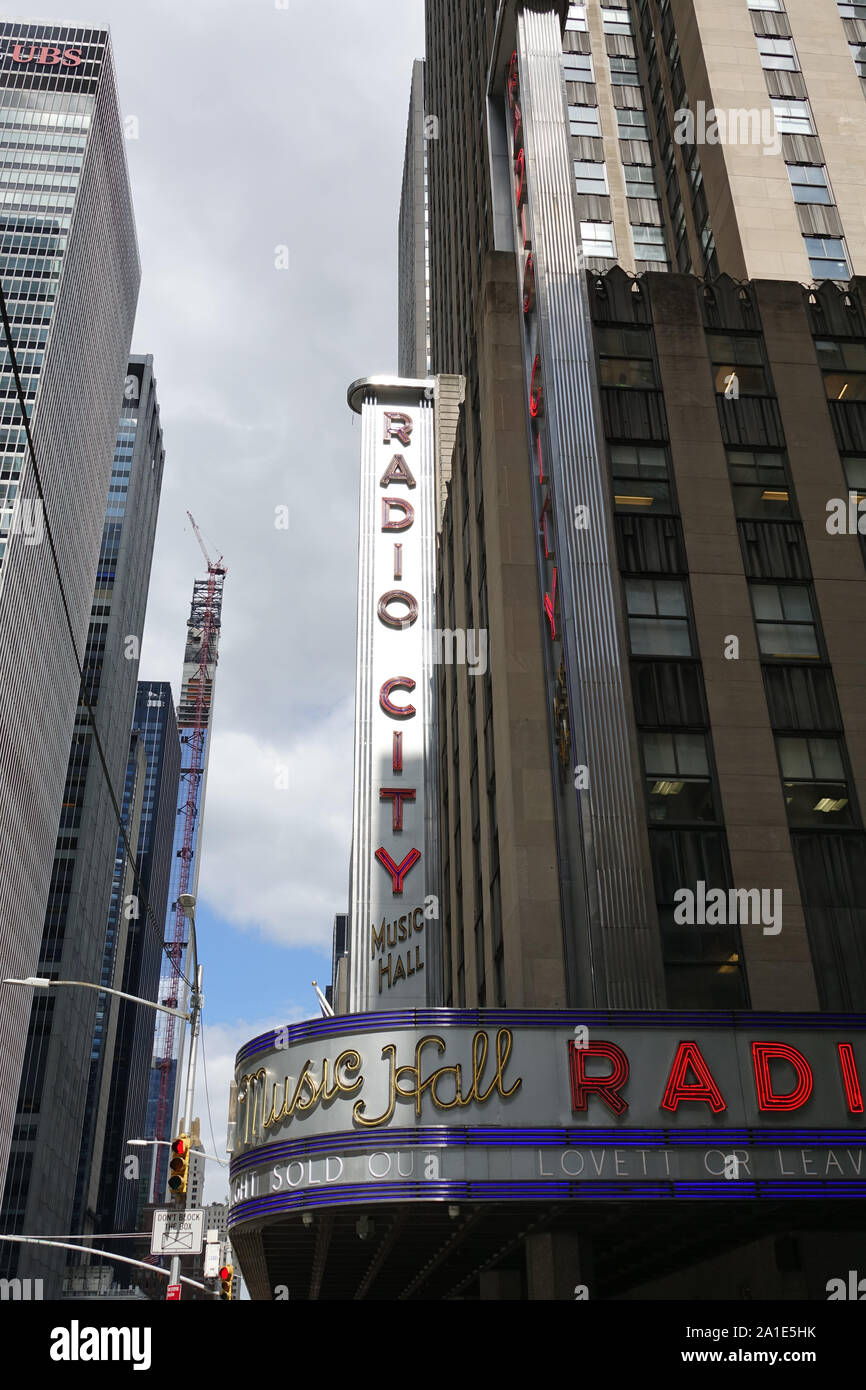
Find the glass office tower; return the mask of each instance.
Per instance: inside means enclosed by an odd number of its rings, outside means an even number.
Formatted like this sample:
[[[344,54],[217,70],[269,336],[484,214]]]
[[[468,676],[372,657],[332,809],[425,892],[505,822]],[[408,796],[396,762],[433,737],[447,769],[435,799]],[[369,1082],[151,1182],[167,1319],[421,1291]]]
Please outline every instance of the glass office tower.
[[[0,342],[0,483],[3,505],[0,568],[0,894],[0,976],[23,977],[36,971],[80,682],[72,643],[83,661],[140,271],[109,34],[104,30],[9,22],[0,24],[0,269],[46,505],[68,606],[70,634],[44,525],[5,341]],[[0,1182],[4,1181],[29,1023],[41,1033],[53,1003],[43,999],[33,1019],[28,991],[6,986],[0,1018]]]
[[[120,395],[114,465],[104,510],[103,537],[94,587],[80,698],[72,738],[37,973],[52,978],[99,982],[116,989],[132,921],[160,941],[160,929],[148,917],[143,894],[129,877],[120,914],[108,918],[118,833],[115,806],[122,807],[139,658],[165,458],[151,357],[132,357]],[[6,1233],[42,1234],[94,1224],[108,1101],[108,1080],[101,1063],[113,1053],[118,1003],[88,990],[69,988],[38,995],[33,1003],[18,1096],[16,1120],[1,1219]],[[52,1279],[63,1266],[62,1253],[12,1245],[7,1259],[30,1278],[30,1260],[37,1277],[45,1277],[48,1297],[58,1292]],[[75,1197],[81,1151],[93,1168],[82,1182],[78,1211]],[[92,719],[98,732],[102,755],[96,745]]]

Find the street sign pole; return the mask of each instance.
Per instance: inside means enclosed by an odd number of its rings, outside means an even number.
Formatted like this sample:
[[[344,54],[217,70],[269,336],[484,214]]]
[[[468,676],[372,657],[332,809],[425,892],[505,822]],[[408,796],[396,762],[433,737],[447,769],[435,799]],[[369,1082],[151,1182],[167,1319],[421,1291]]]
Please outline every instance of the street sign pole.
[[[202,967],[196,965],[195,986],[191,999],[190,1023],[191,1037],[184,1116],[184,1121],[187,1131],[191,1130],[195,1078],[202,995]],[[170,1285],[179,1285],[180,1275],[180,1255],[173,1255],[170,1268]],[[185,1208],[189,1200],[189,1188],[186,1189]]]

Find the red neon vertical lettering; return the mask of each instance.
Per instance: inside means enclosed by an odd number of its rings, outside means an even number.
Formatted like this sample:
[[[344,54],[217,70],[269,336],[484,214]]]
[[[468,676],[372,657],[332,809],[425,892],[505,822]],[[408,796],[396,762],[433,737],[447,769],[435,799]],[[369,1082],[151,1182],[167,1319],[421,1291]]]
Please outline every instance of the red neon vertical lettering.
[[[403,830],[403,801],[416,801],[416,788],[380,788],[379,797],[381,801],[391,800],[392,804],[392,828],[395,833]]]
[[[556,600],[557,576],[557,569],[554,565],[552,580],[552,592],[544,595],[543,607],[550,626],[550,632],[552,641],[556,638],[555,612]]]
[[[411,849],[398,866],[383,846],[375,851],[375,858],[380,862],[392,879],[393,894],[402,894],[405,877],[420,859],[422,854],[415,848]]]
[[[525,264],[523,283],[523,311],[526,316],[534,307],[535,295],[535,275],[533,255],[530,251]]]
[[[393,718],[408,718],[414,716],[417,711],[412,704],[402,705],[395,704],[391,697],[393,691],[401,689],[411,693],[416,687],[415,679],[398,676],[385,681],[380,690],[379,703],[383,712]]]
[[[530,413],[533,419],[537,418],[543,411],[543,392],[540,356],[536,355],[533,363],[530,386]]]
[[[518,58],[517,51],[513,50],[509,64],[507,86],[509,102],[513,108],[519,84],[518,67]]]
[[[515,166],[515,197],[518,208],[524,202],[526,190],[525,181],[525,152],[522,147],[518,153]]]

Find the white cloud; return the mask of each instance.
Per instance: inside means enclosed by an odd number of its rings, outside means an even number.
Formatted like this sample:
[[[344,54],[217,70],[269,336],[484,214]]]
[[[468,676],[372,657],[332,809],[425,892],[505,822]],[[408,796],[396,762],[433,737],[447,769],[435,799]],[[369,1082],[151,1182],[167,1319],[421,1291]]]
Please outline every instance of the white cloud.
[[[209,769],[199,895],[225,919],[243,928],[257,927],[272,939],[288,945],[326,946],[330,941],[334,913],[347,903],[351,827],[353,704],[349,698],[282,745],[272,744],[247,733],[220,732],[217,709]],[[265,667],[258,677],[250,672],[251,682],[267,679]]]

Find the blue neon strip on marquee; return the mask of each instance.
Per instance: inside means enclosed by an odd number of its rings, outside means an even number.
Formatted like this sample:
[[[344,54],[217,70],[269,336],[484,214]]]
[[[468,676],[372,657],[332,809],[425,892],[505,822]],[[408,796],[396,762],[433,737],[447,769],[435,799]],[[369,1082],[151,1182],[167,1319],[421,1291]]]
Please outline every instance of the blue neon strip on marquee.
[[[371,1180],[371,1182],[254,1198],[237,1203],[228,1214],[229,1229],[246,1222],[315,1207],[366,1205],[389,1202],[450,1201],[496,1201],[605,1200],[611,1201],[659,1199],[699,1200],[770,1200],[863,1199],[866,1195],[866,1182],[827,1182],[820,1180],[781,1182],[774,1180],[750,1182],[731,1180],[696,1182],[666,1182],[546,1181],[518,1182],[472,1181],[387,1182]]]
[[[804,1148],[809,1147],[866,1147],[866,1130],[860,1136],[856,1131],[817,1129],[788,1130],[710,1129],[678,1130],[656,1129],[636,1130],[557,1128],[523,1129],[484,1127],[464,1127],[424,1126],[417,1129],[387,1129],[377,1133],[353,1131],[323,1135],[271,1144],[247,1151],[230,1162],[230,1176],[267,1164],[276,1164],[305,1157],[332,1156],[364,1150],[379,1151],[383,1149],[460,1147],[619,1148],[717,1147],[737,1144],[752,1147]]]
[[[763,1029],[813,1029],[819,1031],[866,1031],[866,1015],[837,1013],[800,1013],[721,1011],[514,1010],[424,1009],[348,1015],[314,1019],[267,1032],[251,1040],[238,1051],[236,1061],[238,1065],[259,1054],[274,1049],[278,1038],[284,1046],[311,1040],[401,1029],[462,1026],[475,1028],[520,1027],[572,1028],[580,1024],[608,1028],[640,1028],[701,1027],[735,1031]]]

